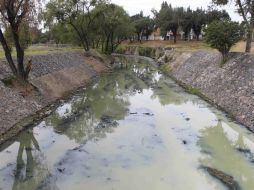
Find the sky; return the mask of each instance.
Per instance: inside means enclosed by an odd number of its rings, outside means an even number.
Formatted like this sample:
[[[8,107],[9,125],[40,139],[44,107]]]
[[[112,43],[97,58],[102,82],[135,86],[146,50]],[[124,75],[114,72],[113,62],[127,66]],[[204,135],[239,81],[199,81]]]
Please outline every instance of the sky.
[[[154,7],[157,10],[159,10],[161,5],[164,0],[112,0],[110,1],[114,3],[124,7],[125,10],[131,15],[137,14],[138,13],[142,10],[143,11],[145,15],[152,15],[151,11]],[[205,9],[210,5],[212,0],[168,0],[166,1],[174,7],[184,7],[186,8],[190,6],[192,9],[196,9],[197,7],[201,7]],[[232,4],[226,6],[220,7],[226,10],[230,15],[232,20],[236,21],[240,21],[242,20],[240,16],[235,12],[235,8],[234,3],[230,3]]]

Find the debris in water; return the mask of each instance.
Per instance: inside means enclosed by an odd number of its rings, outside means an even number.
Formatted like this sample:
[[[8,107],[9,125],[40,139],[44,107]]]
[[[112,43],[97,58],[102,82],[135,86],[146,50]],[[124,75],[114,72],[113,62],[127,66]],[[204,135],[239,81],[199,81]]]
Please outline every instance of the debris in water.
[[[96,128],[105,128],[114,127],[118,126],[118,124],[113,118],[113,117],[105,115],[101,117],[101,121],[100,122],[97,126]]]
[[[251,162],[254,163],[254,156],[251,151],[250,149],[241,148],[237,148],[237,149],[240,153],[244,154],[247,159]]]
[[[225,185],[230,189],[228,190],[240,190],[238,183],[235,181],[233,177],[223,172],[216,169],[204,166],[202,168],[206,170],[209,174],[219,180]]]
[[[63,173],[65,170],[65,168],[57,168],[57,170],[61,173]]]
[[[142,113],[145,115],[150,116],[154,116],[154,114],[150,113]]]

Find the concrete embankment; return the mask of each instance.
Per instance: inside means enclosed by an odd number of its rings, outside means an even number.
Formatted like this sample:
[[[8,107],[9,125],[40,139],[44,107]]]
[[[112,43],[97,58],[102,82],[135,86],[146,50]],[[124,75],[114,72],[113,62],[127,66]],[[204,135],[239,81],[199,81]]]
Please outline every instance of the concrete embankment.
[[[192,91],[192,92],[202,96],[225,111],[237,121],[253,131],[254,131],[254,56],[249,54],[241,53],[231,53],[230,58],[225,65],[221,66],[221,58],[220,54],[214,51],[196,51],[184,52],[171,49],[167,49],[159,48],[155,49],[149,48],[145,51],[143,47],[140,53],[143,55],[155,58],[163,71],[184,86]],[[126,51],[121,50],[121,53],[134,54],[138,54],[139,52],[138,48],[127,48]]]
[[[85,54],[81,52],[56,53],[45,55],[39,55],[31,57],[33,61],[33,66],[29,80],[34,87],[34,89],[7,86],[2,82],[0,81],[0,143],[14,134],[23,129],[24,125],[26,125],[37,117],[37,118],[47,114],[47,107],[58,100],[67,96],[72,92],[85,85],[102,72],[106,72],[110,70],[110,60],[106,58],[101,57],[94,52]],[[0,64],[0,79],[5,79],[11,75],[10,70],[3,59]],[[8,137],[5,136],[8,131]]]

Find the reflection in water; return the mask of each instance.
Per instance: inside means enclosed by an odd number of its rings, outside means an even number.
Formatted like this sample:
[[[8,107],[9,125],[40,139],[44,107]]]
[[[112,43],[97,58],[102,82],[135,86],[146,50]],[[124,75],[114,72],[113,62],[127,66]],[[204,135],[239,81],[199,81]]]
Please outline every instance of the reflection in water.
[[[29,189],[29,186],[34,186],[36,183],[35,178],[33,178],[34,168],[36,164],[33,158],[32,152],[31,151],[33,146],[36,150],[40,151],[39,145],[34,136],[32,131],[30,130],[25,133],[21,134],[17,141],[20,143],[17,158],[17,162],[16,166],[15,179],[12,190]],[[23,159],[23,154],[25,150],[26,156],[26,164]],[[27,184],[26,181],[30,181]]]
[[[163,190],[170,189],[183,190],[187,189],[204,190],[213,190],[226,189],[225,185],[211,176],[206,171],[201,170],[202,166],[216,169],[228,175],[233,176],[241,188],[248,190],[254,186],[254,137],[245,130],[228,120],[222,113],[195,96],[188,94],[170,79],[160,74],[151,61],[134,57],[119,57],[118,64],[112,74],[103,76],[96,82],[71,98],[68,102],[63,104],[50,116],[37,126],[24,132],[17,137],[14,143],[10,142],[0,149],[0,190],[16,189],[33,190],[37,189],[54,190],[60,189],[65,190],[71,189],[76,190],[91,189],[95,190],[130,189]]]
[[[33,189],[38,186],[48,173],[47,169],[43,164],[43,156],[40,151],[40,148],[38,142],[34,136],[34,134],[33,129],[30,129],[20,135],[16,140],[19,144],[19,147],[17,153],[16,168],[14,171],[14,182],[12,188],[12,190],[24,190],[24,189],[28,190]]]
[[[237,134],[237,138],[234,138],[234,136],[230,136],[227,130],[228,125],[222,122],[218,122],[218,125],[206,129],[202,131],[202,137],[199,143],[203,150],[204,151],[211,154],[202,159],[202,163],[209,166],[209,167],[216,168],[223,171],[227,171],[227,174],[234,176],[236,181],[241,184],[242,189],[250,189],[250,187],[254,187],[254,168],[247,158],[246,155],[242,154],[239,150],[246,150],[252,156],[254,152],[251,152],[247,145],[244,142],[244,135],[234,132]]]

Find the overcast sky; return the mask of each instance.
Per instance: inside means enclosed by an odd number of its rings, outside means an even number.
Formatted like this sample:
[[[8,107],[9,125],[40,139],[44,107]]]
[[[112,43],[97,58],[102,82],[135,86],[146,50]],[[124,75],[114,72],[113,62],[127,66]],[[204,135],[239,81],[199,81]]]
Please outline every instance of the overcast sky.
[[[123,6],[126,11],[131,15],[138,13],[142,10],[143,10],[144,14],[147,15],[151,15],[151,11],[154,7],[157,10],[159,10],[162,2],[166,0],[111,0],[112,2],[117,4]],[[167,0],[168,3],[171,3],[173,7],[181,7],[179,6],[185,7],[189,7],[189,5],[192,9],[196,9],[197,7],[201,7],[205,9],[209,6],[212,0]],[[227,11],[230,15],[232,19],[233,20],[237,21],[241,21],[242,20],[240,16],[236,13],[235,12],[235,7],[233,2],[231,5],[228,5],[221,8],[228,10]]]

